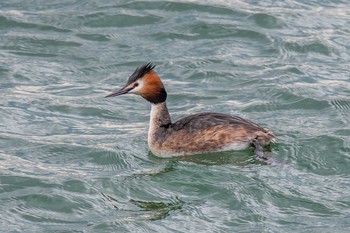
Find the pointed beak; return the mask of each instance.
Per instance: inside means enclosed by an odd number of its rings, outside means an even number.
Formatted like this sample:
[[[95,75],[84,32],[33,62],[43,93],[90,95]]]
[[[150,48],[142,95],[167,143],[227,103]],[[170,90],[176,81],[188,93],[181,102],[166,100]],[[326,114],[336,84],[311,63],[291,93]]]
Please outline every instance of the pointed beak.
[[[110,97],[118,96],[121,95],[126,94],[133,88],[130,88],[127,86],[124,87],[119,90],[116,90],[114,91],[110,94],[106,96],[105,97],[105,98]]]

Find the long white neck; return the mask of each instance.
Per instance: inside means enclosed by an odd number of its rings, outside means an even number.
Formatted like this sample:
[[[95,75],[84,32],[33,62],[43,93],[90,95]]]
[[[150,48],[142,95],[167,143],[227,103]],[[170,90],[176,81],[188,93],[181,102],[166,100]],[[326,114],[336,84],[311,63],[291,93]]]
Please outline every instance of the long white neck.
[[[148,134],[148,144],[150,145],[154,143],[158,140],[160,135],[169,124],[171,124],[171,119],[167,107],[165,100],[164,102],[156,104],[152,104],[151,107],[150,120],[150,124]]]

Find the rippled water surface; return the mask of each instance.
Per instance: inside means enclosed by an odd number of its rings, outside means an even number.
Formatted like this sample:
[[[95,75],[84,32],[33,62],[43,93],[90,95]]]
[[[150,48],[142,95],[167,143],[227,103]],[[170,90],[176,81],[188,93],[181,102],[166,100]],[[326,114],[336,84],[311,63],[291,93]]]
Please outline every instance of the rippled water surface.
[[[317,0],[259,1],[250,0],[216,1],[75,1],[14,0],[0,2],[0,232],[350,232],[350,28],[350,3],[346,1]],[[168,105],[174,119],[202,111],[213,111],[234,114],[245,117],[273,130],[279,139],[269,155],[277,163],[267,164],[256,161],[252,151],[225,153],[161,160],[150,153],[147,144],[147,135],[150,105],[139,97],[131,95],[108,99],[102,98],[116,87],[121,87],[136,66],[153,61],[168,91]]]

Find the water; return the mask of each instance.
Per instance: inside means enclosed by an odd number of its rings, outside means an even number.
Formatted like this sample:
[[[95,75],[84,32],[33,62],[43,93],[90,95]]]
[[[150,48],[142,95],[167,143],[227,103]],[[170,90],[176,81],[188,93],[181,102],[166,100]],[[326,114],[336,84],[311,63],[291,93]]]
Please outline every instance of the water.
[[[48,1],[40,0],[22,1],[15,0],[0,2],[0,207],[0,232],[348,232],[350,228],[350,72],[350,4],[346,1],[312,1],[300,0],[278,1],[136,1]],[[129,96],[107,99],[102,98],[115,88],[121,87],[134,69],[145,62],[153,62],[164,82],[169,94],[168,103],[173,119],[203,111],[214,111],[240,115],[271,129],[277,134],[278,142],[268,156],[279,163],[269,165],[255,160],[252,151],[196,156],[172,159],[160,159],[150,153],[147,144],[147,133],[150,105],[137,96]]]

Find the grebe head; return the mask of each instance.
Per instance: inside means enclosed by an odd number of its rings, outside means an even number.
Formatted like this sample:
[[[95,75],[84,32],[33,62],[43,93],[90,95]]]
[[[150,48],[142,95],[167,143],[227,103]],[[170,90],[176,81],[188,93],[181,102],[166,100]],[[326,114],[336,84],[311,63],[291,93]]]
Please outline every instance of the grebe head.
[[[134,72],[129,78],[126,85],[122,88],[117,90],[106,96],[106,97],[110,97],[117,96],[129,93],[136,94],[141,96],[148,101],[154,104],[160,103],[165,101],[167,97],[167,94],[164,88],[163,84],[160,79],[156,72],[152,69],[156,66],[151,63],[146,64],[141,66],[137,68]]]

